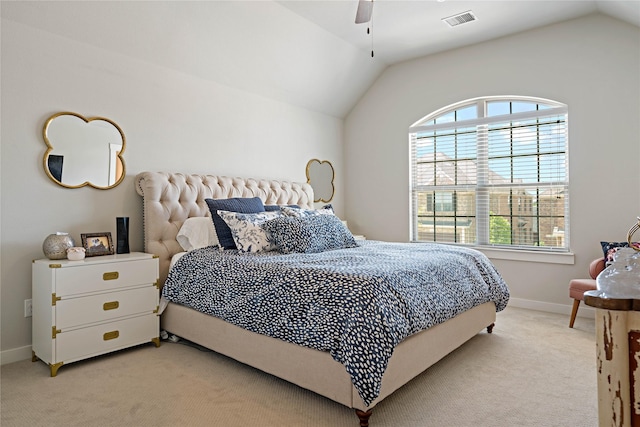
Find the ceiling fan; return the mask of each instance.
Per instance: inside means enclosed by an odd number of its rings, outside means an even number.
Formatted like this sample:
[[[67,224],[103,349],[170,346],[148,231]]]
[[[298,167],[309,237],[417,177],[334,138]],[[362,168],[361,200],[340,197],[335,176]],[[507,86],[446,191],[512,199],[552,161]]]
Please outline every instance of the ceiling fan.
[[[359,0],[357,9],[356,13],[355,24],[370,23],[371,25],[367,27],[367,34],[371,34],[370,28],[372,27],[372,21],[371,23],[373,8],[373,0]],[[371,38],[371,42],[372,46],[371,51],[371,57],[374,58],[373,43],[373,38]]]
[[[373,0],[359,0],[356,14],[355,23],[357,24],[369,22],[371,19],[373,8]]]

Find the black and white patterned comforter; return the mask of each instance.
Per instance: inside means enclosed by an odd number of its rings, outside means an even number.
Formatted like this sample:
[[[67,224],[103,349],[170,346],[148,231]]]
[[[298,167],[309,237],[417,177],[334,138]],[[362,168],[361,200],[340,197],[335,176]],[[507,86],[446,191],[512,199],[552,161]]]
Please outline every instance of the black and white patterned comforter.
[[[410,335],[440,323],[482,303],[494,301],[497,312],[505,308],[509,298],[507,285],[491,263],[482,253],[471,249],[434,244],[391,243],[364,240],[355,248],[327,251],[315,254],[282,254],[275,252],[241,254],[234,250],[221,251],[214,246],[189,252],[178,261],[170,272],[162,291],[163,296],[168,300],[220,318],[251,331],[331,353],[334,359],[344,365],[365,404],[369,405],[379,394],[382,377],[395,346]]]

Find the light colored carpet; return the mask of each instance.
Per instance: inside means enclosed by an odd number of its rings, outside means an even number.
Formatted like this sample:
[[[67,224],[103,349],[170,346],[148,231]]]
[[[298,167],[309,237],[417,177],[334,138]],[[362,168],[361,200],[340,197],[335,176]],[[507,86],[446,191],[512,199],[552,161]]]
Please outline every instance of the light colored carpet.
[[[266,426],[356,427],[358,422],[353,410],[220,355],[186,345],[163,342],[159,349],[150,344],[61,367],[56,378],[49,377],[49,368],[42,362],[23,361],[3,366],[0,373],[1,427],[24,426]],[[483,426],[498,427],[533,426],[584,427],[597,425],[596,357],[593,320],[578,318],[574,329],[569,329],[567,316],[513,308],[508,308],[499,314],[493,334],[481,333],[376,406],[370,420],[371,427]]]

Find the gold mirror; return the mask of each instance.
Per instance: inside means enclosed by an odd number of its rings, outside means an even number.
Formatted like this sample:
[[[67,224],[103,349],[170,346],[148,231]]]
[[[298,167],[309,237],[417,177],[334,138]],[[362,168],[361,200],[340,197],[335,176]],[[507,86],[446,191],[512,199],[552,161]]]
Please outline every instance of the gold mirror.
[[[333,165],[328,161],[321,161],[316,159],[312,159],[307,163],[306,170],[307,181],[312,187],[314,191],[314,202],[329,202],[333,199],[334,191],[334,184],[333,182],[335,177]]]
[[[100,189],[107,189],[115,187],[125,178],[125,164],[122,156],[125,150],[125,136],[120,127],[114,122],[108,119],[100,117],[86,118],[76,113],[70,112],[62,112],[53,115],[46,122],[43,129],[43,136],[47,149],[44,155],[43,162],[45,173],[56,183],[67,188],[79,188],[87,185]]]

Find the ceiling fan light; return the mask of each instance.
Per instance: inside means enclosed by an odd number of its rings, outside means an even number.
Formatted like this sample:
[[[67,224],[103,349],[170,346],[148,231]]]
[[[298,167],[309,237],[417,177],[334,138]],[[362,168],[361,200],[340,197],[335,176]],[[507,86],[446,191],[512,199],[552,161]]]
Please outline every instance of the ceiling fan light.
[[[371,19],[373,7],[373,0],[359,0],[356,14],[355,23],[357,24],[369,22]]]

